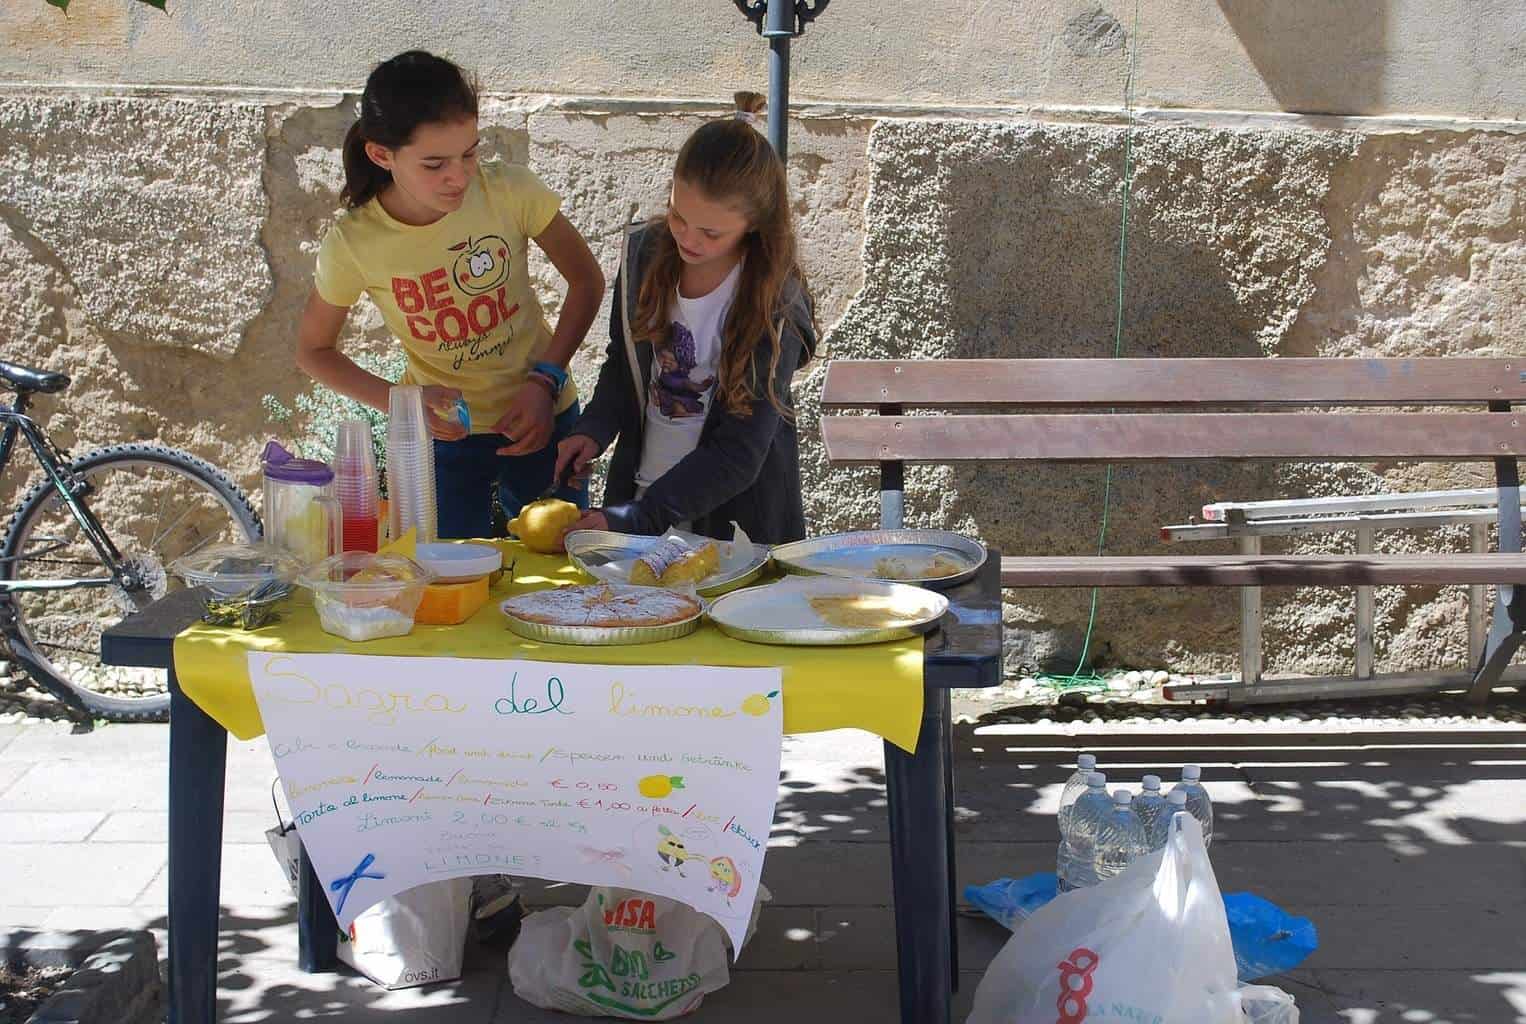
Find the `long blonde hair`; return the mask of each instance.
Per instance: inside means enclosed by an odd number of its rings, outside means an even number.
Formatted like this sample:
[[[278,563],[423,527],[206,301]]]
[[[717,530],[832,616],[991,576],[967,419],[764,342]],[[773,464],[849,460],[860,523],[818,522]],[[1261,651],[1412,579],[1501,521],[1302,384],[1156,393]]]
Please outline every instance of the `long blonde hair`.
[[[679,150],[673,176],[700,191],[709,199],[734,205],[750,225],[741,242],[745,255],[740,281],[723,329],[717,392],[730,414],[750,417],[752,403],[758,399],[749,370],[757,338],[765,331],[773,343],[765,386],[767,400],[784,416],[792,416],[787,395],[777,395],[773,379],[783,350],[779,319],[785,289],[792,278],[810,295],[799,263],[784,166],[768,141],[751,123],[764,107],[764,98],[755,92],[735,93],[738,117],[709,122],[694,132]],[[632,330],[635,339],[660,348],[668,344],[671,305],[683,264],[665,215],[649,222],[654,248],[639,288]]]

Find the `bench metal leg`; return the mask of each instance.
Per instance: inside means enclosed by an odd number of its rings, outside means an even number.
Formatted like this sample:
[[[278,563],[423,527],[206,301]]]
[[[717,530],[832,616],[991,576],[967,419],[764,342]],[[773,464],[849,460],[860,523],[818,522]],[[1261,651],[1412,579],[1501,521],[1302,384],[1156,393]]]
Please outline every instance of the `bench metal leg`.
[[[299,968],[306,973],[328,973],[337,969],[338,925],[331,906],[324,893],[322,881],[318,877],[303,845],[300,852],[298,914]]]
[[[950,707],[948,691],[935,691],[926,699],[916,753],[910,756],[892,744],[885,745],[887,795],[890,827],[901,1024],[949,1024],[952,986],[952,940],[949,800],[945,752],[950,734]]]
[[[1253,693],[1260,682],[1263,670],[1262,655],[1262,595],[1260,587],[1242,587],[1240,591],[1241,599],[1241,684],[1246,695]],[[1247,555],[1260,555],[1262,550],[1262,539],[1258,536],[1247,536],[1240,539],[1240,551]]]
[[[1484,656],[1474,677],[1468,696],[1469,703],[1479,705],[1487,704],[1492,689],[1522,643],[1522,628],[1526,610],[1522,605],[1526,600],[1518,586],[1498,586],[1493,619],[1485,647]],[[1502,553],[1519,553],[1522,549],[1522,523],[1519,470],[1516,457],[1496,458],[1498,550]],[[1489,402],[1490,411],[1510,411],[1509,402]]]
[[[1487,586],[1479,584],[1469,587],[1468,623],[1469,663],[1476,666],[1483,662],[1488,626]],[[1488,553],[1488,530],[1486,524],[1476,524],[1470,527],[1472,553]]]
[[[212,1024],[216,1016],[216,998],[220,877],[227,739],[226,731],[182,693],[172,670],[169,679],[171,695],[169,768],[169,821],[168,880],[169,884],[168,1017],[169,1024]]]
[[[1372,679],[1374,672],[1374,645],[1375,589],[1370,585],[1358,585],[1356,589],[1356,624],[1355,677],[1360,680]],[[1374,550],[1374,530],[1370,527],[1362,527],[1357,530],[1357,552],[1359,556],[1370,556]]]

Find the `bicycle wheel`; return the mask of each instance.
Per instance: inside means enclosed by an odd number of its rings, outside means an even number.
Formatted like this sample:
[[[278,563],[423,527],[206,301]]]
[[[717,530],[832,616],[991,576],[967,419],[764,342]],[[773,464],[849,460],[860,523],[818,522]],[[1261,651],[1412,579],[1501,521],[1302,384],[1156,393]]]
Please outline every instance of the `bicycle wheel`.
[[[152,444],[128,444],[96,450],[68,464],[68,471],[89,486],[82,499],[125,559],[137,567],[146,584],[132,593],[119,586],[12,592],[8,598],[15,620],[7,631],[13,654],[40,685],[95,715],[112,721],[161,720],[168,712],[167,674],[164,670],[109,666],[100,663],[101,632],[180,584],[166,573],[171,561],[210,543],[256,540],[261,534],[258,515],[239,487],[215,466],[182,451]],[[99,578],[112,575],[55,489],[46,480],[31,489],[19,503],[0,548],[0,578],[15,580]]]

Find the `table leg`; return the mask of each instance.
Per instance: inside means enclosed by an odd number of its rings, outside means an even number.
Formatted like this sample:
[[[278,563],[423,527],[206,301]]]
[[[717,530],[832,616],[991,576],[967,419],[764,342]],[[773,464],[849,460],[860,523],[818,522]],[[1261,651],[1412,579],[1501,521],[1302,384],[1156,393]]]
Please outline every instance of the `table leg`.
[[[954,775],[953,742],[953,727],[951,711],[951,692],[945,689],[939,691],[945,706],[943,713],[943,756],[946,800],[945,805],[947,864],[949,900],[949,924],[951,987],[955,993],[959,988],[959,953],[957,927],[958,889],[957,862],[954,809],[956,789]]]
[[[303,845],[300,852],[298,920],[299,936],[299,968],[306,973],[327,973],[337,969],[338,925],[331,906],[324,894],[322,881],[318,877]]]
[[[952,983],[952,957],[949,806],[945,753],[949,738],[950,706],[947,691],[934,691],[925,702],[916,754],[910,756],[888,742],[885,746],[887,797],[890,825],[901,1024],[949,1024]]]
[[[168,889],[169,907],[168,1024],[212,1024],[216,1016],[216,999],[220,880],[227,732],[182,693],[172,670],[169,677],[171,696],[170,724]]]

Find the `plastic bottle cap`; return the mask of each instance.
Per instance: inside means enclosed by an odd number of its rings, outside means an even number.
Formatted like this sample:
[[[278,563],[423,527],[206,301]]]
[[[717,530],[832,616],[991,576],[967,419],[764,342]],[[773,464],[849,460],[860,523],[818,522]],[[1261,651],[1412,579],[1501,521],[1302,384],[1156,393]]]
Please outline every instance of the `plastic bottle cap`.
[[[1078,769],[1089,772],[1095,770],[1097,762],[1095,755],[1089,754],[1080,754],[1077,760]]]
[[[1129,806],[1132,802],[1134,796],[1126,790],[1120,789],[1114,792],[1113,797],[1115,805],[1122,806]]]
[[[1201,777],[1201,768],[1196,765],[1185,765],[1182,769],[1182,780],[1190,782],[1197,782]]]
[[[1160,790],[1162,781],[1159,776],[1151,774],[1143,776],[1142,783],[1143,789],[1147,791],[1156,791]]]
[[[334,478],[334,474],[330,467],[321,461],[297,458],[273,439],[263,448],[261,461],[264,476],[269,479],[306,484],[318,487],[327,486]]]
[[[1105,773],[1093,771],[1089,773],[1087,777],[1087,783],[1089,787],[1105,787],[1107,781]]]
[[[1180,789],[1174,789],[1168,796],[1168,800],[1172,805],[1185,806],[1187,799],[1187,795],[1185,791]]]

